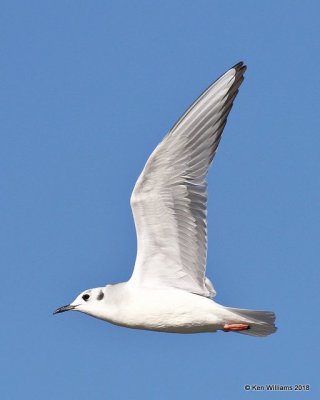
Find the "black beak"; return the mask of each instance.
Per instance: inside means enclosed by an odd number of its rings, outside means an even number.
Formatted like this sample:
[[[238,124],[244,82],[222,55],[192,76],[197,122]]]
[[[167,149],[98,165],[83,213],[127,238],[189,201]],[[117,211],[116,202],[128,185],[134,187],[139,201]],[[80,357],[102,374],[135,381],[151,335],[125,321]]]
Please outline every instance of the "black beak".
[[[72,310],[77,306],[71,305],[67,305],[63,306],[57,309],[52,313],[54,314],[61,313],[67,311]]]

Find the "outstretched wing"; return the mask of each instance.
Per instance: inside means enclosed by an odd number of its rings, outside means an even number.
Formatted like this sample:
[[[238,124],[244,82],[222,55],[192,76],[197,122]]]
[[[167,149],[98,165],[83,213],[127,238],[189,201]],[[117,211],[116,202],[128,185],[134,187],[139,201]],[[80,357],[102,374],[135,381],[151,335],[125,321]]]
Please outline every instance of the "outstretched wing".
[[[205,275],[207,248],[207,190],[206,175],[217,149],[229,113],[242,81],[246,67],[243,63],[239,63],[229,70],[216,81],[198,98],[178,121],[150,156],[136,184],[131,197],[131,202],[137,234],[137,256],[131,281],[139,285],[150,287],[174,287],[208,297],[215,295],[213,287]]]

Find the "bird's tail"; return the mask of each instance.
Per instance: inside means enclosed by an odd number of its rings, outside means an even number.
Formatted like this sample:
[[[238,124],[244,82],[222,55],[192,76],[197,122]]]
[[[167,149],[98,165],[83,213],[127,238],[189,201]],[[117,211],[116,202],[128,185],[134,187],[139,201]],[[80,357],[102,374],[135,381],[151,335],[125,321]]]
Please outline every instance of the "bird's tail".
[[[238,317],[237,320],[238,321],[239,316],[240,318],[239,322],[249,323],[249,329],[247,330],[240,331],[237,333],[254,336],[260,336],[260,337],[269,335],[276,332],[277,328],[275,325],[275,321],[276,317],[274,313],[270,311],[259,311],[243,309],[233,308],[228,307],[229,312],[230,311]]]

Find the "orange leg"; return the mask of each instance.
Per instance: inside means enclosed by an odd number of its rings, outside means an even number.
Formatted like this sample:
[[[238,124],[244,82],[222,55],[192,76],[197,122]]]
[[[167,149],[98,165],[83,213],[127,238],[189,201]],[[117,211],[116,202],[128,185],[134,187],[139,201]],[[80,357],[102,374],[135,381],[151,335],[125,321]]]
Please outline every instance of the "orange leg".
[[[237,324],[225,324],[223,328],[224,331],[227,332],[233,331],[235,332],[239,331],[246,330],[250,329],[250,326],[247,324],[235,323]]]

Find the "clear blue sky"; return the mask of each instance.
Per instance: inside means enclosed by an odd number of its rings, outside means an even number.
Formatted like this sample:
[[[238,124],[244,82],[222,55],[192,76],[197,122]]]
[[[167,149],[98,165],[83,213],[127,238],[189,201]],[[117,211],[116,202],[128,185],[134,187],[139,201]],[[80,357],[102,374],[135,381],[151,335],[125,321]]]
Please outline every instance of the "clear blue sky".
[[[1,201],[1,353],[0,374],[2,399],[197,399],[315,399],[320,393],[317,366],[319,359],[319,147],[319,118],[320,4],[315,1],[86,1],[2,1],[0,21],[1,140],[0,151]],[[216,78],[241,59],[248,65],[245,81],[236,100],[209,178],[209,249],[207,273],[217,288],[217,302],[236,307],[275,310],[279,331],[271,337],[260,339],[230,333],[179,335],[136,331],[114,326],[78,313],[51,315],[54,309],[71,301],[82,290],[129,279],[135,258],[136,240],[129,199],[134,184],[149,154],[188,105]],[[246,383],[291,385],[297,383],[311,384],[311,393],[255,393],[242,390]]]

